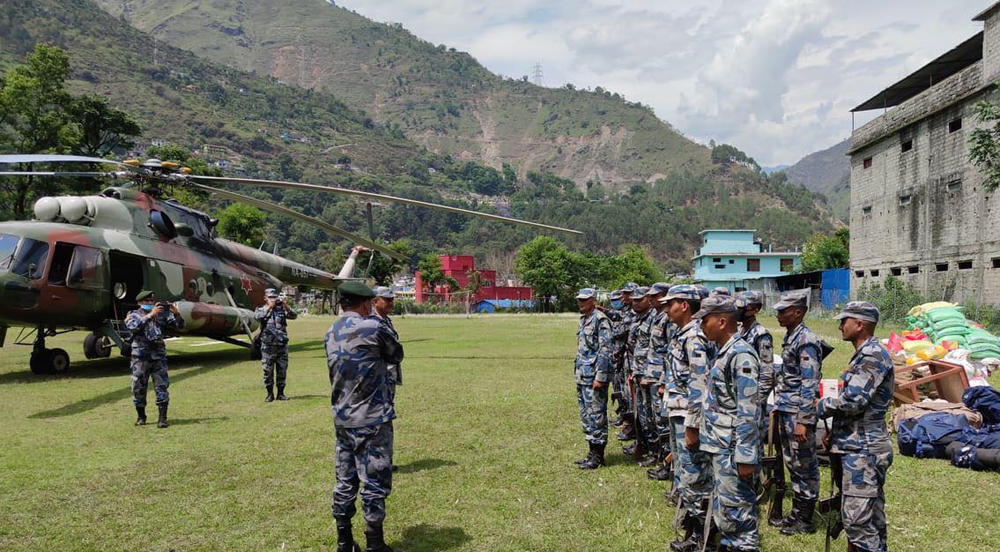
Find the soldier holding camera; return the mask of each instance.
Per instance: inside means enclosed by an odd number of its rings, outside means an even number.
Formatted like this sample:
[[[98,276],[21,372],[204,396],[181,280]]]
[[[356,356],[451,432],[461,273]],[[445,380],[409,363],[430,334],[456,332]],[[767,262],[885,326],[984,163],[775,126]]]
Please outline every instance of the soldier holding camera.
[[[164,329],[180,329],[185,325],[176,306],[166,302],[157,302],[153,291],[141,291],[136,297],[139,308],[128,313],[125,324],[127,329],[132,332],[131,341],[131,386],[133,394],[133,400],[137,413],[136,425],[140,426],[146,424],[146,415],[145,411],[148,382],[152,376],[159,415],[157,426],[162,429],[168,427],[167,414],[169,398],[168,389],[169,385],[164,338]]]
[[[275,401],[274,388],[276,370],[277,388],[277,399],[283,401],[289,399],[284,394],[288,364],[288,345],[287,320],[297,318],[297,313],[286,305],[285,301],[281,298],[277,290],[268,287],[265,291],[266,304],[256,309],[255,318],[261,323],[261,330],[260,337],[262,358],[263,380],[267,393],[265,401],[269,403]]]

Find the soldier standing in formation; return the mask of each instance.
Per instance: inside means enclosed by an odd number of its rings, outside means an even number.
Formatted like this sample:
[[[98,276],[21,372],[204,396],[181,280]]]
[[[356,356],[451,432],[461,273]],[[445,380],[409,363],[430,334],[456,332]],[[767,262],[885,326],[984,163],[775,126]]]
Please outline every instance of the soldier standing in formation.
[[[773,339],[771,333],[757,320],[757,316],[764,306],[763,294],[758,291],[746,291],[739,294],[736,301],[739,312],[740,327],[741,337],[757,352],[760,362],[760,367],[758,381],[758,396],[760,405],[761,455],[763,455],[764,442],[766,438],[767,418],[767,399],[774,387],[774,368]]]
[[[825,347],[818,336],[802,323],[808,308],[808,290],[784,292],[775,307],[778,322],[787,331],[782,346],[782,367],[775,372],[776,411],[784,462],[788,469],[794,495],[792,511],[777,523],[783,535],[816,532],[813,515],[819,490],[819,466],[816,451],[815,433],[817,420],[815,405],[817,400],[822,360],[826,354]]]
[[[614,381],[619,417],[615,425],[621,425],[622,431],[616,438],[621,441],[633,440],[635,436],[635,422],[632,418],[631,392],[628,383],[629,362],[628,343],[628,337],[630,328],[635,315],[632,307],[634,290],[638,287],[635,283],[628,282],[621,291],[621,302],[619,308],[606,311],[612,322],[613,333],[612,340],[612,359],[614,371]]]
[[[894,384],[893,364],[887,351],[874,335],[880,314],[876,306],[868,302],[850,302],[835,319],[839,319],[843,339],[852,343],[856,351],[841,379],[842,389],[838,396],[825,397],[817,404],[817,416],[821,419],[832,416],[833,428],[824,438],[824,445],[832,454],[832,465],[841,472],[838,484],[842,492],[841,513],[850,552],[883,552],[887,550],[887,531],[884,488],[887,470],[892,465],[892,448],[885,422],[886,414],[892,399]]]
[[[580,419],[589,449],[588,455],[575,463],[582,469],[594,469],[605,465],[604,453],[608,436],[607,410],[609,382],[612,376],[611,355],[611,339],[612,329],[610,320],[604,313],[596,309],[596,291],[591,288],[580,289],[576,298],[581,315],[577,334],[578,345],[574,366]]]
[[[351,520],[356,511],[355,501],[361,484],[360,492],[366,527],[367,552],[393,552],[384,540],[385,499],[390,495],[392,479],[393,429],[392,420],[396,417],[391,397],[390,365],[399,365],[403,359],[403,350],[397,338],[381,320],[371,316],[374,292],[364,284],[351,281],[339,286],[340,302],[344,312],[332,325],[326,337],[325,347],[332,392],[331,398],[333,418],[336,434],[336,483],[333,494],[332,509],[338,532],[337,552],[354,552],[358,548],[353,539]]]
[[[140,308],[129,312],[126,317],[125,326],[131,333],[131,386],[133,394],[133,400],[137,413],[136,426],[143,426],[146,422],[146,398],[149,379],[153,379],[156,402],[159,411],[158,428],[168,428],[167,418],[169,399],[168,389],[169,385],[164,337],[164,329],[183,329],[184,321],[175,305],[156,302],[154,292],[144,290],[137,294],[136,300]]]
[[[666,294],[670,287],[669,283],[659,282],[650,287],[649,298],[654,312],[650,318],[650,342],[646,375],[651,391],[653,418],[657,436],[655,451],[660,465],[647,471],[647,476],[651,479],[664,481],[669,479],[672,471],[668,459],[671,451],[669,418],[664,399],[664,372],[669,355],[669,341],[673,327],[666,313],[666,305],[661,302],[662,297]]]
[[[651,288],[643,286],[636,289],[633,295],[633,309],[636,315],[629,332],[629,342],[631,362],[629,374],[629,379],[635,391],[635,405],[634,403],[636,438],[635,443],[625,448],[625,454],[631,454],[639,459],[639,465],[650,466],[656,462],[655,456],[651,454],[651,444],[656,440],[656,432],[653,423],[650,388],[650,382],[645,378],[650,340],[650,327],[649,322],[652,315],[648,294]]]
[[[286,382],[289,352],[288,347],[289,339],[287,331],[287,320],[297,319],[297,313],[289,307],[275,288],[269,288],[265,290],[266,304],[256,309],[254,316],[261,325],[261,359],[263,374],[263,381],[267,394],[264,402],[271,403],[275,398],[274,392],[275,372],[277,381],[277,399],[283,401],[288,400],[284,393]]]
[[[713,481],[712,505],[713,519],[720,536],[719,552],[755,552],[759,550],[759,540],[755,482],[760,460],[760,441],[757,389],[759,361],[756,351],[744,340],[737,330],[737,305],[730,296],[718,295],[706,298],[698,315],[704,335],[716,345],[718,351],[709,373],[698,438],[701,451],[711,454]]]
[[[707,502],[712,490],[711,458],[699,448],[697,432],[701,422],[701,408],[708,371],[709,351],[706,339],[694,314],[700,310],[703,296],[700,290],[691,285],[674,285],[661,300],[666,304],[669,319],[677,327],[670,342],[670,364],[665,374],[667,405],[673,442],[675,486],[682,516],[681,525],[685,533],[669,546],[676,552],[692,551],[699,548],[705,537],[704,531]],[[691,408],[694,401],[699,403],[697,408]]]

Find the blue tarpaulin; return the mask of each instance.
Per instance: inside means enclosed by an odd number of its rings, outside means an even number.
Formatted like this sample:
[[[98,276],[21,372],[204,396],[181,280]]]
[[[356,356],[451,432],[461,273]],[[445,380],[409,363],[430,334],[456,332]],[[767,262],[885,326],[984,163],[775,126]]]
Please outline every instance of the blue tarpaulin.
[[[824,310],[835,310],[838,305],[842,305],[850,300],[850,269],[829,269],[822,272],[821,289],[821,300]]]

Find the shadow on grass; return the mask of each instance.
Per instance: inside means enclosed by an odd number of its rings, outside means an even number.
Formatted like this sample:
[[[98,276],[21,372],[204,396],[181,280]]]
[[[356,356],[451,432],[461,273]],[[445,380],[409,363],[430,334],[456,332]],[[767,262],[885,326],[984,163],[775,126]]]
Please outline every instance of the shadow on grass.
[[[454,461],[435,458],[425,458],[423,459],[417,460],[405,465],[398,467],[396,473],[401,474],[415,473],[427,470],[437,469],[441,467],[458,465]]]
[[[331,395],[315,394],[307,394],[305,395],[289,395],[289,400],[307,400],[321,398],[325,399],[329,399]]]
[[[405,528],[402,540],[392,544],[392,548],[405,550],[409,552],[430,552],[447,550],[461,546],[472,539],[461,527],[438,527],[425,523]]]
[[[245,360],[246,351],[236,350],[223,350],[203,353],[175,355],[168,358],[168,371],[171,384],[175,384],[184,380],[223,368],[231,366],[234,362]],[[126,399],[132,397],[132,392],[123,379],[123,385],[121,389],[71,403],[62,407],[33,414],[27,417],[34,419],[42,419],[62,417],[81,413],[109,403]],[[215,361],[198,368],[188,370],[177,373],[169,373],[169,365],[181,363],[186,360]]]
[[[229,416],[223,416],[219,417],[189,418],[172,418],[168,420],[170,426],[183,425],[193,425],[210,424],[229,420]]]

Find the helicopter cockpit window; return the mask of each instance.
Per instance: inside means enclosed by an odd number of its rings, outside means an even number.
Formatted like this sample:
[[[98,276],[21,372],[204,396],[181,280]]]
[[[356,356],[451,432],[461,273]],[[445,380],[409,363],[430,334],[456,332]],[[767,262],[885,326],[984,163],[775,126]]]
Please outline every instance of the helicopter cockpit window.
[[[104,284],[104,257],[99,249],[82,246],[77,246],[74,252],[67,279],[67,283],[70,287],[90,289],[101,289]]]
[[[18,236],[7,234],[0,234],[0,271],[5,271],[9,269],[14,259],[15,250],[20,239]]]
[[[17,253],[11,269],[13,273],[21,275],[33,280],[41,278],[44,272],[46,260],[48,256],[49,246],[47,242],[40,241],[28,238],[25,238]]]

